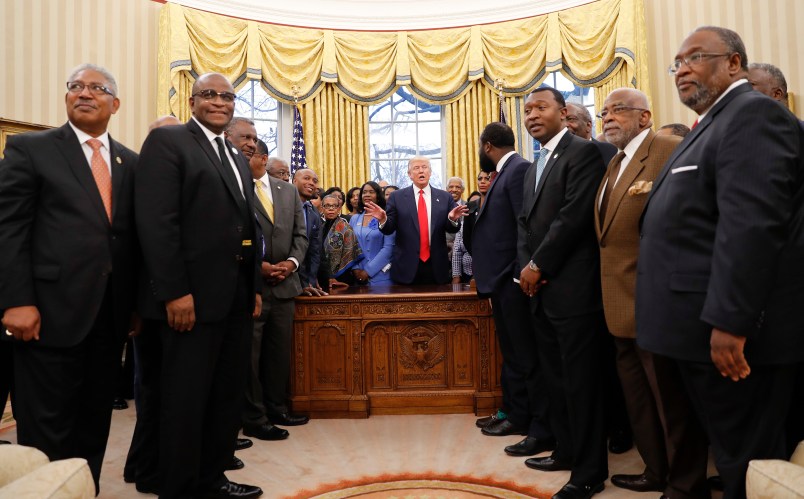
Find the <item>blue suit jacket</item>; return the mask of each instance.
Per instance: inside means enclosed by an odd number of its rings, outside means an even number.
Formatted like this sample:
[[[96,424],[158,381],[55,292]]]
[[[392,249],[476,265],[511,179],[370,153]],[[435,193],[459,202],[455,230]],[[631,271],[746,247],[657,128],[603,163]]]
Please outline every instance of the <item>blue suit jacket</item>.
[[[359,213],[350,218],[350,223],[358,239],[359,244],[365,258],[355,265],[355,268],[364,270],[369,274],[370,284],[374,284],[390,282],[390,272],[382,270],[391,262],[392,253],[395,242],[395,235],[385,235],[379,231],[377,219],[372,219],[366,227],[362,226],[364,214]]]
[[[303,203],[303,208],[306,218],[306,232],[308,240],[308,245],[306,254],[299,270],[302,288],[311,285],[315,286],[317,282],[317,277],[321,256],[321,232],[323,224],[320,216],[313,206],[308,201]]]
[[[474,275],[479,293],[491,293],[503,283],[512,281],[513,277],[518,277],[521,270],[517,260],[517,242],[518,216],[522,210],[524,177],[531,163],[516,153],[508,159],[490,187],[485,200],[476,217],[472,234],[472,242],[474,266]]]
[[[402,284],[410,284],[415,278],[419,261],[419,227],[417,205],[415,200],[413,187],[407,187],[391,193],[387,208],[387,220],[380,230],[385,234],[397,233],[392,259],[391,276],[393,281]],[[456,233],[461,225],[454,226],[448,219],[448,214],[457,205],[449,193],[431,186],[430,253],[432,267],[436,282],[441,284],[451,282],[451,266],[449,262],[446,240],[446,233]]]

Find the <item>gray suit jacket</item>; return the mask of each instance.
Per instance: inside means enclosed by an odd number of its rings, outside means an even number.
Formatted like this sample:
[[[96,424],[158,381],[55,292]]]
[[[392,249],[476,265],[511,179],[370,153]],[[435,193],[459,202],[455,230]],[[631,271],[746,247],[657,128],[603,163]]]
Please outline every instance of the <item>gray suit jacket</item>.
[[[265,243],[265,250],[264,261],[274,264],[284,261],[291,257],[295,258],[299,263],[303,262],[308,245],[302,205],[297,189],[291,184],[268,176],[273,199],[275,220],[271,223],[263,206],[255,196],[256,215],[262,231]],[[263,293],[263,299],[273,296],[282,299],[288,299],[299,295],[302,291],[298,271],[291,274],[288,278],[276,285],[264,282]]]

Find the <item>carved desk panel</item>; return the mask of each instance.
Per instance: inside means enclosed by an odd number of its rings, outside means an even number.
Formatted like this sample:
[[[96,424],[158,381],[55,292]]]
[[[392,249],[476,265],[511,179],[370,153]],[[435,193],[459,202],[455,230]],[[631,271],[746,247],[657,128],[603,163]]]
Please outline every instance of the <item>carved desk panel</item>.
[[[464,285],[420,286],[352,287],[324,297],[299,297],[296,301],[291,389],[293,411],[308,413],[315,417],[366,417],[370,414],[404,414],[472,412],[486,414],[501,404],[501,391],[499,383],[500,358],[488,299],[478,299],[475,291]]]

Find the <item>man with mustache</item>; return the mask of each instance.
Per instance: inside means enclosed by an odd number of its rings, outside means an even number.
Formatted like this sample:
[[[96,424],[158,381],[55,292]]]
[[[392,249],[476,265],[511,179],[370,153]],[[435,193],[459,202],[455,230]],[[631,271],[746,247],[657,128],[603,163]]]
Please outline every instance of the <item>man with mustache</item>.
[[[804,315],[799,311],[804,300],[804,218],[804,139],[794,116],[773,100],[753,90],[747,79],[747,54],[740,36],[729,29],[703,25],[684,39],[670,66],[681,102],[698,114],[697,124],[673,153],[654,182],[641,221],[636,300],[637,346],[673,360],[709,437],[727,499],[745,497],[745,475],[750,459],[786,459],[784,421],[792,393],[795,363],[804,361]]]
[[[51,460],[79,457],[87,459],[97,490],[110,427],[115,385],[119,371],[122,346],[131,323],[139,259],[133,207],[134,171],[137,155],[110,137],[106,126],[121,104],[115,79],[105,68],[85,63],[71,72],[67,81],[65,99],[68,123],[57,129],[9,137],[0,170],[0,310],[5,310],[2,320],[8,334],[14,338],[15,411],[19,444],[40,448]]]

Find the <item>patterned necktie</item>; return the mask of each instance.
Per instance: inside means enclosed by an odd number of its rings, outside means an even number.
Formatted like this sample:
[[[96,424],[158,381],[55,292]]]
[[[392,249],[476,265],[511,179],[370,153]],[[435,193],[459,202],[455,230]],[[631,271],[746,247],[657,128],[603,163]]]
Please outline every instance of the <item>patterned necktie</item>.
[[[428,261],[430,257],[429,238],[429,230],[427,209],[424,197],[424,191],[420,189],[418,203],[418,218],[420,230],[420,260],[424,262]]]
[[[103,143],[97,139],[93,138],[86,141],[93,151],[91,159],[90,167],[101,197],[108,218],[111,223],[112,217],[112,190],[111,177],[108,166],[100,152]]]
[[[619,174],[620,166],[625,156],[624,152],[620,151],[613,159],[609,168],[607,181],[604,189],[599,212],[599,223],[602,228],[605,217],[610,196]]]
[[[255,180],[255,192],[258,198],[265,210],[268,215],[269,220],[273,223],[274,221],[274,208],[273,204],[268,196],[265,192],[266,186],[259,180]]]
[[[538,160],[537,161],[536,178],[534,190],[538,189],[539,182],[545,168],[546,164],[550,151],[544,148],[543,147],[540,151]]]

